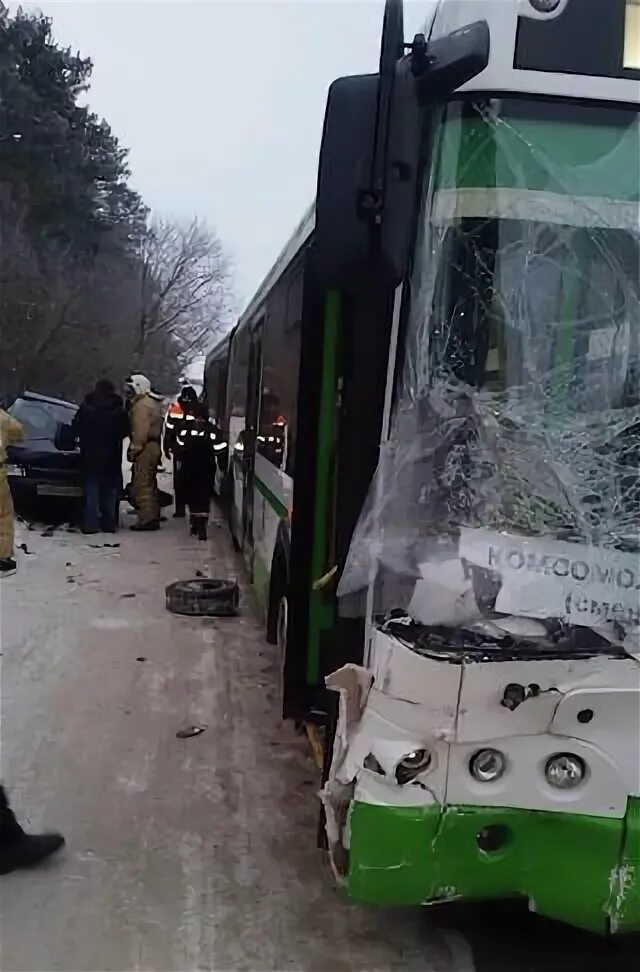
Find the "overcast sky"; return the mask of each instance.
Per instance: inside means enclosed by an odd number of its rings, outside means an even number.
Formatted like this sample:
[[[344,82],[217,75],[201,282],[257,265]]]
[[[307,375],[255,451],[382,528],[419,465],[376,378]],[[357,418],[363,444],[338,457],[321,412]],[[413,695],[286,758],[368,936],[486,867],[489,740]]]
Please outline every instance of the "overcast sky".
[[[27,10],[39,9],[52,18],[57,42],[92,58],[94,66],[89,102],[94,110],[109,122],[123,145],[130,149],[132,183],[153,210],[180,218],[205,217],[223,238],[234,264],[239,306],[246,304],[314,196],[318,150],[328,84],[337,76],[376,70],[384,0],[112,0],[46,0],[40,3],[22,3]],[[413,0],[406,15],[407,36],[422,27],[430,0]]]

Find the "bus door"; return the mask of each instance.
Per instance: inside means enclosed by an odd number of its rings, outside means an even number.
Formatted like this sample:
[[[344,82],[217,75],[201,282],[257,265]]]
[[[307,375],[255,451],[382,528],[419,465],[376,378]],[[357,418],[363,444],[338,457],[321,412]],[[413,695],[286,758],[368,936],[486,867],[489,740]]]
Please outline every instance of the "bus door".
[[[249,356],[245,437],[242,525],[243,550],[251,556],[249,562],[252,570],[254,540],[253,529],[254,501],[255,459],[259,422],[260,394],[262,375],[262,337],[264,318],[262,318],[251,332]]]

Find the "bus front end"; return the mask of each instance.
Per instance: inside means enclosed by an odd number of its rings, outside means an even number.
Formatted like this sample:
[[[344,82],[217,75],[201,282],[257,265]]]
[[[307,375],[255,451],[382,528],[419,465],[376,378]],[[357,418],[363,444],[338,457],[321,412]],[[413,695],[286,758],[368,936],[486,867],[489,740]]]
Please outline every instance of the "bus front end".
[[[524,896],[539,914],[604,934],[640,931],[640,131],[640,7],[636,0],[518,0],[468,3],[441,1],[430,29],[432,40],[483,17],[491,33],[488,69],[426,113],[411,260],[396,294],[394,354],[378,467],[353,536],[338,590],[340,612],[347,615],[366,602],[368,622],[363,664],[347,664],[327,678],[340,701],[332,755],[323,793],[327,839],[335,875],[353,897],[364,902],[405,904]]]

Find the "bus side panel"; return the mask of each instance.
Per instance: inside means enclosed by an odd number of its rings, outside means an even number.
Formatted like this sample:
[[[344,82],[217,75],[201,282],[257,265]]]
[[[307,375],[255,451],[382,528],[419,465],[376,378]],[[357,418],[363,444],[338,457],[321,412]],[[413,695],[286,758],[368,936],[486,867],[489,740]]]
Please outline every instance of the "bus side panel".
[[[314,284],[312,267],[313,251],[312,244],[305,264],[302,312],[300,365],[298,387],[296,458],[291,535],[289,595],[290,600],[286,655],[284,664],[283,717],[302,720],[307,719],[315,705],[318,685],[309,686],[307,682],[309,620],[309,601],[312,567],[317,461],[317,441],[324,341],[324,293]]]
[[[229,461],[228,515],[232,534],[238,546],[242,545],[242,515],[244,490],[243,479],[243,435],[246,425],[247,391],[250,342],[248,328],[236,329],[231,341],[227,390],[227,402]]]
[[[254,585],[261,608],[266,618],[269,607],[269,601],[271,586],[271,572],[276,545],[283,523],[288,530],[288,511],[292,505],[293,487],[293,480],[261,455],[257,454],[255,472],[256,477],[254,499]]]
[[[367,496],[378,461],[389,361],[389,350],[392,325],[394,296],[393,291],[381,291],[373,286],[365,294],[350,299],[346,308],[340,354],[340,370],[343,377],[336,460],[332,557],[340,575],[344,567],[353,533]],[[341,617],[336,603],[334,628],[323,637],[320,674],[322,678],[349,662],[362,663],[364,646],[364,594],[359,618]]]
[[[221,446],[229,440],[228,420],[226,411],[227,385],[229,366],[229,354],[231,335],[229,335],[221,347],[214,350],[207,359],[205,366],[204,398],[208,410],[208,414],[216,429],[218,436],[217,445]],[[228,448],[221,448],[216,452],[213,491],[219,500],[223,500],[223,487],[229,464]]]
[[[364,602],[361,617],[338,619],[334,585],[346,559],[350,541],[377,465],[388,368],[389,345],[393,311],[393,291],[380,292],[372,273],[371,287],[358,298],[319,292],[309,267],[305,281],[298,420],[299,425],[292,533],[289,638],[285,668],[284,715],[324,722],[332,701],[324,686],[324,676],[348,661],[362,661],[364,634]],[[319,457],[319,440],[328,423],[332,425],[333,444],[329,461]],[[313,590],[314,584],[335,567],[339,570],[335,580],[320,590]],[[328,500],[320,523],[317,502],[319,490],[327,490]],[[327,397],[323,380],[329,371],[334,386]],[[322,545],[322,562],[314,562],[314,550]]]
[[[299,370],[304,258],[304,251],[289,265],[268,296],[266,320],[263,335],[263,361],[259,427],[256,448],[254,506],[254,587],[266,617],[268,612],[271,589],[271,575],[277,539],[282,533],[283,520],[288,532],[292,503],[297,421],[298,376]],[[280,577],[278,587],[286,585],[286,578]]]

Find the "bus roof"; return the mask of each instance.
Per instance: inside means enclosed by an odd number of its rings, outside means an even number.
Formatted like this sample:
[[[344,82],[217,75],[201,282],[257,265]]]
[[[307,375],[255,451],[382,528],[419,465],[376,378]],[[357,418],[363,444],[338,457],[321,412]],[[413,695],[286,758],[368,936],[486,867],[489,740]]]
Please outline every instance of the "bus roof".
[[[239,329],[251,319],[263,301],[265,297],[312,234],[315,224],[315,201],[307,210],[274,264],[262,282],[240,318],[237,325]]]
[[[228,352],[229,342],[235,328],[231,328],[224,336],[207,354],[204,367],[205,371],[214,360],[225,358]]]

